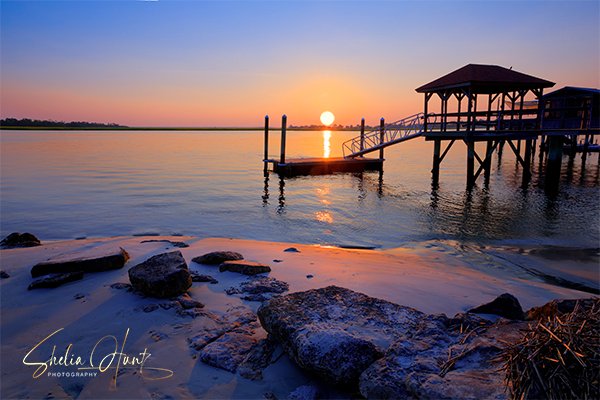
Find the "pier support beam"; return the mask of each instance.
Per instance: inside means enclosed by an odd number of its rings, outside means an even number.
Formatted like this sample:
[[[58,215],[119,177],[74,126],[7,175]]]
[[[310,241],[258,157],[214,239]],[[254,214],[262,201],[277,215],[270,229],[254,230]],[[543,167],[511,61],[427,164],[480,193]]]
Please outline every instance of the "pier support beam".
[[[467,188],[473,188],[475,181],[474,171],[475,149],[475,143],[471,140],[466,140],[467,150]]]
[[[286,139],[287,120],[287,116],[283,114],[282,118],[281,133],[281,145],[280,160],[280,164],[285,164]]]
[[[269,116],[267,115],[265,116],[264,129],[264,155],[263,159],[264,163],[264,173],[267,174],[268,166],[268,162],[269,138]]]
[[[583,163],[585,164],[586,159],[589,148],[589,135],[587,134],[586,133],[583,146],[582,159]]]
[[[361,120],[360,140],[360,150],[363,151],[364,149],[364,143],[365,125],[365,120],[363,117]]]
[[[532,140],[528,138],[525,142],[525,152],[523,160],[524,161],[523,166],[523,176],[522,183],[524,187],[527,185],[531,177],[531,167],[532,145]]]
[[[493,153],[494,146],[492,141],[490,139],[488,142],[487,140],[486,151],[486,156],[484,160],[484,166],[483,164],[484,172],[484,180],[486,185],[490,184],[489,183],[491,171],[491,165]]]
[[[433,184],[437,186],[437,185],[439,181],[439,169],[441,161],[440,157],[441,153],[441,140],[437,139],[438,140],[434,140],[433,164],[432,171],[432,180]]]
[[[384,143],[385,139],[385,121],[383,117],[380,120],[380,145],[382,145]],[[382,146],[379,151],[379,159],[383,160],[384,158],[384,149]]]

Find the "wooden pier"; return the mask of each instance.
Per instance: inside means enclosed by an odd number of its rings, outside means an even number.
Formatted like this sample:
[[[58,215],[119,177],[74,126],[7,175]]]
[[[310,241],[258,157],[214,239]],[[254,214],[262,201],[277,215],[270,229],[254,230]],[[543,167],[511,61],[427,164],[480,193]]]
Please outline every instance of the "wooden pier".
[[[342,147],[344,158],[316,158],[285,160],[285,150],[287,117],[283,115],[281,133],[281,151],[279,160],[268,159],[268,117],[265,118],[265,174],[268,170],[268,164],[273,163],[273,170],[283,176],[327,174],[337,172],[360,172],[370,170],[383,171],[384,148],[420,137],[433,143],[432,183],[435,188],[438,184],[442,162],[454,144],[463,142],[466,147],[466,188],[472,188],[480,175],[484,176],[484,183],[488,184],[492,167],[492,157],[496,150],[500,159],[504,147],[511,149],[523,171],[523,187],[527,186],[532,175],[531,166],[539,142],[539,157],[545,159],[545,179],[547,188],[557,187],[559,182],[564,144],[570,144],[572,158],[580,150],[584,164],[588,153],[598,148],[594,144],[594,136],[600,134],[600,90],[594,89],[566,87],[544,96],[544,89],[555,86],[553,82],[494,65],[469,64],[416,89],[418,93],[424,93],[424,112],[387,124],[382,117],[379,128],[364,133],[364,118],[360,135],[345,142]],[[379,158],[363,158],[367,153],[378,152]],[[476,150],[475,143],[485,143],[485,150]],[[435,103],[439,99],[439,113]]]

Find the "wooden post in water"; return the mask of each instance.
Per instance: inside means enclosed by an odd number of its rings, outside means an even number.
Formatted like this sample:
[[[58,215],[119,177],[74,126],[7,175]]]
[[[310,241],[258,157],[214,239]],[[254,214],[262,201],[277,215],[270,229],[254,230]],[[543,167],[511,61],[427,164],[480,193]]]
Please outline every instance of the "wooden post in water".
[[[470,190],[473,187],[475,182],[474,177],[474,158],[475,150],[474,141],[467,139],[466,143],[467,147],[467,186]]]
[[[432,175],[432,179],[434,186],[435,184],[436,186],[439,181],[439,169],[440,165],[441,145],[441,140],[437,138],[434,142],[433,162]]]
[[[269,138],[269,116],[267,115],[265,116],[264,129],[264,156],[263,160],[264,164],[264,172],[266,175],[268,168],[268,162]]]
[[[522,182],[524,188],[530,180],[531,174],[531,166],[532,144],[532,139],[525,139],[525,153],[523,158],[524,160],[523,175]]]
[[[363,117],[361,120],[360,140],[360,149],[361,151],[364,150],[364,142],[365,124],[365,120]]]
[[[493,143],[492,139],[487,141],[486,150],[486,155],[484,159],[484,179],[486,184],[489,183],[491,171],[491,168]]]
[[[585,136],[583,147],[582,158],[584,164],[586,159],[589,147],[589,136],[587,133]]]
[[[475,118],[472,114],[473,106],[473,98],[470,88],[467,97],[468,102],[467,113],[467,120],[466,137],[465,143],[467,147],[467,188],[470,189],[474,186],[474,157],[475,153],[474,142],[472,139],[472,131],[474,130],[475,122]]]
[[[281,135],[281,145],[280,160],[280,164],[285,164],[285,159],[286,139],[286,133],[287,117],[285,114],[282,116]]]
[[[384,142],[385,132],[385,121],[383,117],[380,120],[380,144],[381,146]],[[383,147],[381,147],[379,153],[379,159],[382,160],[384,159],[384,151]]]

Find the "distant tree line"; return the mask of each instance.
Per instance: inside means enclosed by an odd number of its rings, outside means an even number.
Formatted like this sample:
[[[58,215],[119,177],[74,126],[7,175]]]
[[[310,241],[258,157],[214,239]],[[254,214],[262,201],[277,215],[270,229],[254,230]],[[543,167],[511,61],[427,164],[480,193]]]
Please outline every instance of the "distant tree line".
[[[79,121],[73,121],[69,122],[49,120],[34,120],[27,118],[20,119],[12,118],[6,118],[1,120],[0,121],[0,127],[40,127],[63,128],[108,128],[127,127],[113,123],[103,123]]]
[[[328,126],[314,124],[312,125],[290,125],[289,127],[290,129],[305,130],[341,130],[339,131],[348,130],[360,130],[360,124],[354,125],[348,125],[344,126],[340,124],[335,124]],[[365,129],[370,131],[371,127],[367,126],[366,125]]]

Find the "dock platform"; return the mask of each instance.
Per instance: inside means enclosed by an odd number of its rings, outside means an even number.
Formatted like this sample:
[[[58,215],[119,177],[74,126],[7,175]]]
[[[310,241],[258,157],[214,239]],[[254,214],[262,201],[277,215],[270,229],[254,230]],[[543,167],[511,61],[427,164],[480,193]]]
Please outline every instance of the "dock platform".
[[[286,160],[284,164],[274,160],[270,160],[273,164],[273,171],[287,177],[305,175],[321,175],[339,172],[352,172],[375,171],[382,171],[383,159],[355,157],[357,158],[347,158],[339,157],[337,158],[303,158]]]

